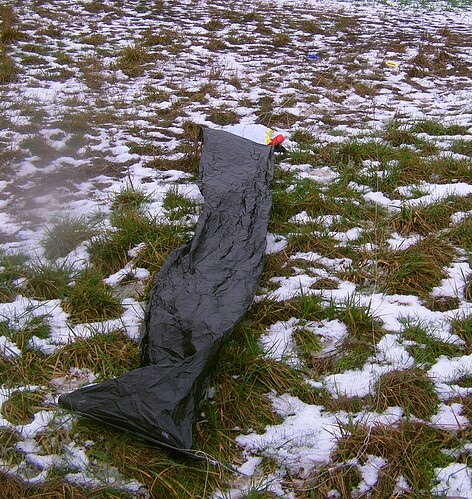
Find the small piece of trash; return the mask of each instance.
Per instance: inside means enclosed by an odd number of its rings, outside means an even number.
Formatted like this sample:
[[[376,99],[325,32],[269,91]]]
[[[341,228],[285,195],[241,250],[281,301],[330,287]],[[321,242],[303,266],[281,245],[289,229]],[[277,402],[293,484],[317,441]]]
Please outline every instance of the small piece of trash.
[[[318,55],[314,54],[309,54],[305,57],[307,57],[307,59],[314,60],[319,60],[322,58]]]
[[[398,68],[399,64],[398,62],[391,60],[385,60],[384,62],[384,66],[391,68]]]

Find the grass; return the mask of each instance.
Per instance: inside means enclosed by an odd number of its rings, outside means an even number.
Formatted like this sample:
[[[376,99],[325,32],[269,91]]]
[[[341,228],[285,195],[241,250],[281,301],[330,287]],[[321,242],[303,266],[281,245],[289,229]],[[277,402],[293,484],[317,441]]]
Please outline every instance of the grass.
[[[25,278],[26,280],[22,287],[26,295],[41,300],[64,299],[67,295],[70,289],[69,285],[77,273],[73,268],[65,263],[61,264],[53,263],[32,263],[28,267]]]
[[[270,389],[282,394],[288,390],[306,392],[304,381],[288,367],[278,363],[267,363],[263,361],[260,349],[250,323],[244,323],[236,329],[232,339],[225,345],[221,354],[221,360],[215,368],[213,382],[216,389],[215,398],[206,402],[202,408],[204,414],[195,427],[195,446],[226,463],[230,456],[237,457],[237,450],[233,439],[234,427],[238,426],[243,429],[263,429],[264,425],[277,422],[278,418],[272,411],[265,395]],[[206,487],[218,485],[227,473],[223,468],[209,468],[205,463],[184,461],[171,459],[164,451],[146,446],[127,434],[120,434],[89,421],[81,420],[74,429],[82,441],[93,441],[94,445],[87,451],[90,459],[111,463],[127,474],[146,484],[151,494],[157,497],[178,497],[187,496],[204,497]],[[117,332],[113,337],[100,336],[77,342],[59,353],[53,362],[64,371],[73,366],[84,367],[94,363],[94,370],[100,377],[107,378],[133,368],[133,362],[138,363],[138,351],[135,344],[126,340]],[[247,397],[248,389],[252,395]],[[146,467],[141,466],[146,461]]]
[[[157,32],[153,29],[145,30],[144,37],[144,44],[147,46],[152,46],[156,45],[167,46],[178,45],[183,42],[183,37],[179,33],[175,33],[173,30],[167,29],[162,29]]]
[[[188,215],[195,215],[197,212],[197,207],[196,203],[192,200],[184,196],[179,193],[178,187],[166,191],[163,201],[163,207],[167,212],[170,220],[179,220]]]
[[[333,367],[334,371],[338,373],[350,370],[362,368],[368,358],[372,356],[375,352],[376,344],[384,334],[381,321],[374,316],[369,306],[362,306],[348,299],[345,303],[334,307],[333,316],[345,324],[349,333],[347,337],[340,348],[340,357],[335,363]]]
[[[341,357],[334,364],[333,371],[336,373],[342,373],[348,371],[361,369],[374,352],[374,345],[369,342],[365,342],[361,340],[349,339],[343,343],[343,348]]]
[[[93,238],[90,242],[88,248],[94,266],[106,275],[114,273],[123,267],[131,260],[130,251],[144,243],[144,247],[139,250],[135,260],[135,265],[146,268],[152,272],[157,270],[171,250],[180,245],[184,240],[186,228],[178,225],[157,221],[136,210],[124,210],[113,215],[112,221],[114,228]]]
[[[376,396],[376,406],[379,410],[384,411],[389,407],[393,407],[397,406],[403,409],[408,419],[411,415],[423,419],[428,419],[437,412],[439,401],[434,385],[429,378],[422,370],[416,369],[404,370],[392,371],[381,376],[377,383],[375,390]]]
[[[468,301],[472,301],[472,276],[469,276],[469,277],[466,281],[464,289],[464,298]]]
[[[47,161],[54,157],[56,150],[46,142],[42,136],[38,135],[31,135],[22,140],[21,147],[28,150],[32,156],[38,156],[42,160]]]
[[[411,127],[411,131],[414,133],[423,133],[434,136],[455,135],[463,135],[467,134],[468,127],[460,125],[445,125],[434,120],[420,120]]]
[[[29,349],[29,342],[33,336],[34,336],[40,339],[46,339],[50,334],[50,326],[46,317],[38,316],[29,316],[28,312],[26,312],[27,317],[18,317],[17,320],[21,320],[21,326],[10,324],[9,321],[0,322],[0,331],[2,335],[14,342],[23,353]]]
[[[77,278],[67,294],[67,298],[64,304],[64,309],[69,315],[69,321],[73,324],[95,322],[110,319],[119,318],[122,312],[122,308],[120,303],[114,295],[112,289],[103,282],[103,275],[94,267],[90,267],[82,271]]]
[[[397,147],[408,145],[414,146],[418,149],[425,151],[429,147],[429,152],[437,153],[438,151],[434,144],[423,138],[418,137],[418,128],[402,124],[392,119],[386,126],[382,138],[392,146]]]
[[[196,143],[184,142],[181,147],[181,151],[178,159],[170,159],[159,156],[146,163],[146,166],[160,171],[179,170],[191,174],[196,177],[198,173],[199,161],[199,147]]]
[[[451,216],[455,211],[453,205],[447,201],[434,203],[427,206],[411,207],[402,207],[399,213],[394,216],[391,222],[393,228],[401,234],[407,235],[413,233],[425,236],[436,233],[440,230],[447,229],[450,225],[450,220]],[[464,198],[460,198],[461,203]]]
[[[24,265],[28,259],[27,255],[17,254],[10,255],[6,254],[0,254],[0,297],[2,301],[10,301],[16,296],[16,281],[24,277],[25,272]]]
[[[11,6],[0,6],[0,18],[1,22],[0,29],[0,45],[4,46],[8,46],[13,45],[18,41],[27,39],[27,35],[23,32],[17,27],[19,20],[14,10]]]
[[[433,236],[424,239],[404,250],[396,252],[389,252],[382,255],[379,260],[381,272],[379,283],[384,291],[389,293],[412,294],[424,297],[446,277],[444,269],[450,264],[454,255],[454,250],[447,242],[442,239]]]
[[[272,215],[269,230],[275,233],[284,233],[290,225],[290,219],[301,212],[306,211],[308,216],[315,217],[328,213],[330,207],[323,198],[319,185],[308,179],[303,179],[296,182],[289,174],[279,180],[276,177],[272,194]]]
[[[442,355],[453,357],[469,351],[472,339],[468,318],[454,320],[452,331],[465,341],[465,347],[437,340],[420,327],[407,326],[401,335],[416,363],[416,368],[389,372],[379,378],[372,397],[331,399],[327,394],[309,388],[302,377],[309,373],[316,377],[362,368],[367,360],[375,355],[376,345],[385,333],[382,322],[368,306],[361,305],[354,299],[328,303],[320,296],[305,293],[285,302],[259,301],[222,351],[214,373],[215,398],[206,401],[202,407],[204,415],[195,428],[195,446],[226,463],[239,459],[233,429],[262,431],[266,425],[280,422],[267,399],[266,393],[291,393],[307,403],[323,404],[330,411],[384,410],[397,405],[405,411],[407,422],[398,428],[375,428],[365,445],[373,454],[386,458],[394,476],[404,473],[414,490],[421,490],[432,476],[432,468],[419,459],[415,469],[407,459],[391,465],[398,455],[397,441],[409,442],[414,456],[446,446],[449,442],[439,430],[428,430],[407,420],[411,415],[426,420],[437,411],[438,397],[424,370]],[[330,258],[355,257],[358,264],[349,270],[336,270],[316,280],[312,288],[325,293],[339,288],[334,276],[359,282],[372,279],[388,293],[415,293],[433,308],[428,292],[445,276],[444,269],[452,262],[456,247],[469,247],[468,218],[451,227],[450,215],[468,207],[468,198],[451,197],[430,206],[406,208],[393,215],[367,206],[350,184],[352,178],[373,183],[373,173],[364,171],[366,159],[385,166],[394,161],[399,173],[390,172],[391,192],[405,181],[400,174],[407,166],[419,169],[424,164],[421,155],[400,150],[412,138],[395,139],[390,135],[387,146],[374,140],[354,141],[335,146],[320,146],[313,134],[300,130],[293,137],[300,147],[285,157],[294,164],[331,165],[340,174],[336,183],[325,186],[278,169],[275,176],[270,230],[288,237],[285,251],[267,257],[261,286],[272,287],[271,277],[296,275],[297,269],[329,270],[320,264],[288,259],[299,251],[315,251]],[[47,228],[42,242],[48,262],[27,264],[25,256],[4,256],[1,265],[3,287],[9,300],[15,296],[19,282],[28,295],[37,299],[61,299],[71,325],[120,317],[123,310],[112,289],[103,283],[103,277],[130,263],[157,272],[169,252],[188,238],[184,220],[199,213],[196,203],[182,195],[178,185],[169,189],[162,200],[168,222],[150,217],[145,210],[152,199],[145,191],[127,184],[111,198],[110,228],[97,233],[97,227],[82,218],[61,218]],[[18,332],[4,324],[5,334],[18,344],[23,356],[0,366],[13,383],[45,383],[51,376],[69,372],[70,368],[91,368],[101,380],[117,376],[140,365],[137,344],[128,340],[120,330],[74,342],[52,355],[34,357],[28,340],[33,336],[48,337],[48,320],[39,318]],[[228,476],[200,464],[178,463],[161,451],[151,451],[125,434],[118,434],[92,422],[80,421],[74,430],[81,441],[92,440],[96,443],[87,452],[91,459],[107,462],[144,483],[153,494],[169,497],[203,496],[205,486],[218,487]],[[353,450],[364,429],[358,427],[342,435],[331,469],[322,469],[304,496],[313,497],[330,487],[345,495],[360,483],[359,467],[344,464],[354,454],[361,463],[365,454]],[[270,324],[293,317],[301,321],[293,336],[303,366],[299,372],[282,363],[265,359],[257,338]],[[375,254],[363,253],[363,258],[374,258],[379,272],[372,276],[362,267],[360,258],[333,238],[333,233],[358,226],[366,227],[366,240],[381,244]],[[321,339],[309,328],[310,322],[337,319],[347,327],[347,335],[334,355],[323,356]],[[42,404],[41,393],[12,396],[4,407],[9,419],[25,422]],[[85,242],[93,265],[79,273],[57,261]],[[389,230],[405,234],[419,234],[424,237],[407,249],[385,251],[383,244]],[[190,155],[198,157],[199,126],[185,121],[183,137]],[[392,491],[392,480],[382,472],[375,492],[379,497]],[[442,160],[433,161],[430,170],[445,176],[461,173],[463,165],[447,173]],[[159,158],[162,151],[150,143],[134,151]],[[303,225],[294,222],[292,217],[304,211],[315,220]],[[321,215],[335,215],[328,230],[322,221]],[[48,490],[65,490],[59,475],[57,485],[52,481]],[[114,492],[104,487],[100,497],[113,497]],[[248,493],[258,497],[268,494],[257,488]],[[68,493],[84,494],[79,488],[71,488]],[[6,486],[14,489],[21,486],[10,481]],[[439,231],[447,237],[440,239],[435,236]]]
[[[16,81],[18,74],[18,68],[16,64],[13,59],[0,48],[0,84],[7,84]]]
[[[109,378],[118,376],[138,367],[139,367],[139,354],[136,342],[132,341],[126,337],[123,331],[117,329],[107,334],[94,334],[90,338],[78,340],[72,345],[67,346],[60,350],[50,361],[61,372],[67,373],[72,368],[90,368],[93,364],[93,371],[99,378],[104,380]]]
[[[152,57],[146,47],[139,44],[134,44],[123,48],[121,52],[118,56],[116,65],[127,77],[134,77],[143,76],[145,69],[145,64],[151,61]]]
[[[434,183],[445,183],[461,181],[466,182],[470,181],[470,159],[455,158],[451,155],[437,156],[437,149],[431,144],[421,139],[411,132],[400,129],[398,124],[387,124],[383,137],[388,142],[381,142],[377,140],[366,140],[354,139],[331,148],[326,148],[321,158],[333,166],[339,166],[341,175],[349,175],[360,183],[368,185],[389,195],[394,194],[396,188],[402,186],[423,181]],[[361,169],[365,161],[374,162],[370,169]],[[413,150],[407,146],[413,142],[419,150]],[[322,155],[321,150],[316,155]],[[377,172],[383,172],[380,177]]]
[[[321,350],[321,343],[318,337],[311,331],[305,328],[301,327],[295,330],[293,336],[294,341],[297,346],[297,353],[300,358],[307,363],[310,364],[313,358],[313,355]]]
[[[465,342],[466,346],[466,351],[468,352],[472,351],[472,318],[469,316],[465,317],[459,317],[455,318],[452,322],[452,332],[457,335]]]
[[[67,216],[58,220],[51,226],[46,228],[43,243],[46,257],[51,260],[55,260],[59,258],[67,256],[70,252],[77,248],[80,244],[89,239],[97,232],[91,223],[87,221],[84,217],[78,217]]]
[[[384,332],[381,325],[381,321],[377,318],[375,316],[369,306],[360,305],[351,299],[347,299],[344,303],[335,307],[334,313],[335,317],[343,322],[347,327],[349,334],[357,340],[364,340],[368,342],[376,342],[383,336]]]
[[[120,498],[127,499],[132,499],[131,495],[124,492],[118,492],[110,488],[105,487],[99,488],[94,491],[84,488],[71,485],[58,478],[50,480],[47,485],[26,485],[16,478],[6,475],[0,475],[0,485],[8,497],[49,497],[53,498],[72,497],[75,499],[116,499]]]
[[[213,109],[208,115],[208,119],[214,123],[218,125],[229,125],[239,123],[240,117],[235,111],[223,109]]]
[[[263,429],[265,424],[277,422],[278,418],[270,409],[270,405],[265,395],[273,391],[281,394],[287,391],[294,393],[298,390],[302,392],[306,389],[303,381],[299,375],[284,364],[276,362],[265,362],[251,322],[240,326],[234,333],[233,338],[223,350],[214,378],[217,388],[215,411],[219,419],[219,431],[227,432],[231,427],[240,426],[242,430],[252,428]],[[252,396],[248,399],[246,394],[250,389]],[[216,439],[215,443],[222,445]]]
[[[362,475],[356,465],[340,463],[339,465],[321,468],[317,477],[310,478],[308,486],[301,497],[314,498],[318,496],[327,497],[335,491],[343,497],[350,497],[353,489],[359,485],[362,479]]]
[[[373,490],[373,497],[388,497],[392,495],[399,477],[404,476],[413,496],[420,497],[429,487],[434,478],[434,468],[445,466],[451,462],[451,458],[441,452],[441,448],[453,446],[457,441],[453,435],[444,431],[438,430],[421,423],[407,421],[397,426],[376,426],[370,428],[359,425],[349,425],[343,428],[344,436],[340,439],[338,448],[333,459],[340,463],[356,458],[363,463],[368,455],[378,456],[387,460],[385,466],[380,470],[379,479]]]
[[[472,155],[472,141],[470,140],[459,139],[455,141],[454,141],[451,147],[451,151],[456,153],[465,155],[471,157]]]
[[[126,185],[128,186],[123,187],[119,192],[115,194],[112,200],[111,208],[116,212],[127,211],[139,210],[144,204],[152,202],[152,197],[144,192],[143,190],[132,188],[134,187],[130,185]]]
[[[446,343],[435,338],[423,327],[416,325],[412,325],[406,327],[403,333],[404,338],[415,343],[407,346],[407,349],[414,358],[418,365],[428,366],[434,364],[441,355],[452,357],[460,356],[464,349],[459,345],[452,343]]]
[[[450,228],[446,235],[448,240],[453,244],[459,247],[463,248],[470,253],[472,250],[472,245],[470,237],[472,236],[472,217],[469,216],[465,218],[459,223]]]
[[[352,140],[338,146],[334,152],[332,160],[335,164],[350,165],[352,164],[358,166],[365,160],[387,162],[396,158],[396,153],[394,149],[389,146],[376,141],[366,141]]]
[[[82,72],[83,78],[85,82],[90,89],[97,90],[101,90],[106,80],[104,73],[105,66],[98,55],[91,55],[83,58],[78,65]]]
[[[464,33],[447,28],[401,38],[375,36],[375,42],[355,35],[368,27],[359,16],[313,11],[313,16],[261,4],[246,10],[235,4],[224,8],[195,6],[185,12],[185,30],[173,29],[181,14],[176,2],[81,2],[74,13],[55,9],[47,0],[37,0],[34,18],[20,2],[0,7],[0,82],[3,100],[0,108],[2,181],[0,202],[21,219],[23,182],[36,183],[35,175],[16,181],[13,174],[28,161],[48,174],[45,190],[60,171],[48,171],[61,156],[79,160],[75,167],[61,166],[66,191],[72,182],[90,182],[86,195],[106,197],[112,179],[123,178],[123,188],[110,197],[104,213],[58,217],[47,224],[37,248],[21,251],[23,241],[5,231],[0,236],[9,252],[0,254],[0,301],[15,308],[21,300],[59,300],[72,326],[121,317],[123,292],[105,284],[103,278],[129,265],[157,272],[169,253],[190,238],[200,206],[185,195],[189,179],[177,171],[198,175],[200,123],[207,119],[219,127],[249,119],[291,132],[289,150],[277,156],[270,231],[287,239],[287,247],[267,257],[256,302],[219,354],[211,380],[214,396],[203,401],[195,429],[194,448],[213,456],[221,465],[187,461],[146,445],[131,436],[85,420],[73,420],[33,438],[43,456],[61,454],[72,440],[83,446],[97,477],[102,462],[143,483],[151,497],[209,497],[217,487],[225,490],[234,475],[223,467],[245,461],[233,437],[282,422],[266,395],[288,393],[346,419],[364,411],[383,411],[398,405],[406,415],[397,425],[340,424],[341,434],[329,465],[319,465],[309,478],[287,474],[283,484],[301,498],[357,496],[364,466],[374,455],[386,460],[370,497],[392,497],[400,475],[409,483],[411,497],[429,497],[437,468],[456,460],[442,451],[470,442],[470,430],[445,432],[423,423],[438,411],[438,396],[426,371],[443,356],[451,359],[472,353],[471,319],[459,312],[472,297],[472,277],[465,277],[455,296],[430,295],[453,263],[472,262],[472,217],[451,223],[453,215],[472,210],[471,196],[451,196],[431,204],[394,209],[366,201],[365,193],[379,191],[396,202],[427,193],[426,184],[470,183],[471,143],[469,129],[449,118],[446,124],[429,118],[413,120],[399,112],[382,130],[361,129],[367,119],[377,118],[374,99],[391,91],[385,66],[368,68],[359,56],[376,50],[402,60],[398,76],[423,92],[415,76],[469,78],[470,71],[457,54],[470,43]],[[0,333],[21,351],[16,358],[0,354],[0,384],[17,390],[4,401],[1,414],[13,424],[25,425],[57,395],[51,381],[83,369],[102,380],[118,376],[139,366],[139,347],[120,326],[104,335],[97,330],[48,354],[33,349],[31,337],[50,338],[53,320],[30,308],[19,318],[1,306]],[[366,362],[376,362],[377,345],[389,327],[366,302],[377,293],[387,293],[396,307],[416,296],[424,314],[443,318],[463,343],[448,343],[425,322],[401,317],[397,340],[414,359],[414,366],[382,374],[367,397],[330,396],[327,390],[307,385],[306,378],[323,383],[326,376],[363,368]],[[0,473],[0,488],[5,497],[128,497],[106,485],[90,491],[64,482],[65,469],[53,469],[46,485],[29,485]],[[292,337],[301,362],[296,369],[265,357],[258,339],[275,321],[299,320]],[[284,301],[267,300],[264,293],[279,288],[274,278],[306,276],[314,283],[295,291],[298,296]],[[0,458],[12,464],[25,464],[18,433],[0,430]],[[28,84],[29,96],[68,78],[77,79],[80,92],[71,84],[48,104],[16,93],[17,84]],[[305,61],[306,49],[316,36],[337,37],[336,59],[319,49],[320,61]],[[336,319],[347,329],[332,351],[325,350],[326,338],[316,334],[317,327]],[[125,143],[138,158],[120,164],[107,150]],[[344,99],[353,93],[373,103],[367,110],[346,108]],[[162,213],[153,214],[153,183],[160,194],[166,178],[171,178],[162,201]],[[419,237],[412,246],[391,247],[388,242],[393,234]],[[303,177],[319,168],[329,168],[335,178],[325,182]],[[83,271],[70,267],[76,249],[89,261]],[[111,27],[125,15],[132,22],[119,38]],[[254,485],[245,497],[273,497],[266,487]],[[266,457],[260,469],[267,474],[284,466]],[[141,183],[143,189],[132,185],[133,168],[143,164]],[[227,62],[231,51],[236,59],[250,61],[243,71]],[[310,251],[328,259],[312,261],[294,255]],[[470,387],[470,375],[460,373],[459,386]],[[463,397],[464,415],[472,414],[470,398]],[[342,240],[350,229],[360,229],[358,238]],[[311,221],[299,224],[294,217],[305,211]],[[48,129],[64,148],[44,139]],[[270,60],[272,64],[257,74],[251,69]],[[39,188],[26,200],[34,207]],[[407,197],[397,189],[413,185]],[[290,88],[279,84],[290,73]],[[22,386],[36,387],[34,391],[17,391]],[[399,110],[411,97],[405,92]],[[356,291],[346,299],[345,287]],[[73,33],[77,18],[83,27]],[[333,106],[320,109],[327,98]],[[334,259],[350,259],[350,266]]]
[[[8,401],[2,405],[2,416],[11,422],[16,425],[24,425],[32,422],[34,414],[39,410],[43,409],[43,400],[42,395],[34,392],[22,391],[23,392],[18,392],[9,397]]]

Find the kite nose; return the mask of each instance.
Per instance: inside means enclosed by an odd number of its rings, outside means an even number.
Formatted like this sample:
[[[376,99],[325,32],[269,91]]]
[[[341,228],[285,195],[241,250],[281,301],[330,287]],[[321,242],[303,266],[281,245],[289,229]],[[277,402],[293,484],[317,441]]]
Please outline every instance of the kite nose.
[[[279,134],[272,138],[268,144],[269,145],[280,145],[284,140],[284,139],[283,135]]]

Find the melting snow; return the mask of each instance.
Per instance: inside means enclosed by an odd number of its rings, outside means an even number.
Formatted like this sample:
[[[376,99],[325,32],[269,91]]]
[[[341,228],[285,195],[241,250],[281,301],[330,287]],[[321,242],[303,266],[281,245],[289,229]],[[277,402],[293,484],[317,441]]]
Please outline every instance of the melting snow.
[[[261,43],[251,22],[239,25],[247,36],[216,55],[203,46],[209,36],[198,14],[211,19],[208,3],[184,1],[174,5],[173,15],[182,22],[187,38],[180,54],[164,49],[165,57],[154,70],[160,75],[133,79],[113,69],[115,58],[103,58],[103,74],[115,78],[94,95],[75,70],[63,82],[44,79],[59,66],[54,56],[44,56],[45,68],[25,65],[19,81],[2,89],[2,117],[8,125],[0,132],[1,141],[13,150],[22,144],[22,156],[14,165],[15,176],[0,180],[0,223],[3,236],[0,248],[10,254],[21,252],[37,261],[44,258],[43,232],[58,215],[108,217],[113,194],[130,185],[153,197],[146,209],[150,216],[163,217],[163,198],[170,189],[200,204],[203,198],[190,173],[171,169],[159,170],[146,164],[155,157],[135,154],[129,143],[152,143],[170,159],[181,158],[179,137],[187,120],[215,127],[201,102],[191,103],[172,126],[158,127],[153,120],[158,113],[170,112],[178,100],[177,92],[199,91],[202,86],[212,82],[225,99],[206,94],[208,110],[223,107],[237,111],[243,133],[257,122],[254,103],[267,96],[274,96],[274,108],[297,117],[296,126],[279,128],[289,149],[297,146],[291,137],[297,129],[311,131],[320,144],[336,144],[357,136],[360,143],[365,129],[378,129],[399,115],[412,120],[425,118],[469,127],[468,136],[444,136],[434,141],[444,157],[466,159],[450,150],[452,142],[472,135],[472,88],[469,78],[455,75],[410,74],[424,32],[434,37],[443,29],[470,36],[472,23],[471,8],[421,11],[406,6],[309,0],[303,4],[279,0],[269,5],[278,20],[328,22],[331,16],[345,15],[360,25],[351,48],[350,33],[337,28],[332,34],[310,34],[294,29],[289,50],[259,50]],[[369,395],[381,375],[395,369],[408,369],[415,362],[401,336],[406,324],[422,326],[433,338],[459,346],[463,340],[451,332],[451,319],[471,316],[470,302],[464,299],[465,284],[472,271],[464,254],[447,269],[447,277],[432,291],[432,297],[456,297],[458,306],[446,312],[432,311],[414,296],[359,292],[357,284],[332,276],[355,265],[351,259],[326,257],[315,252],[298,252],[289,261],[297,275],[271,278],[271,288],[257,299],[284,300],[307,295],[320,296],[325,303],[342,304],[349,300],[370,308],[387,332],[362,368],[305,381],[315,389],[324,389],[334,397]],[[283,422],[236,438],[246,461],[237,469],[241,475],[228,490],[215,492],[214,497],[238,498],[255,489],[291,499],[296,495],[286,487],[286,473],[306,477],[319,465],[328,464],[339,433],[339,425],[350,420],[366,425],[397,424],[404,416],[401,409],[393,406],[383,413],[330,413],[321,406],[308,405],[291,395],[267,395]],[[0,461],[0,470],[30,483],[45,483],[52,468],[66,469],[68,483],[96,487],[110,486],[145,498],[148,494],[138,482],[122,477],[116,469],[89,460],[86,447],[72,441],[63,445],[60,454],[43,454],[36,439],[73,423],[52,406],[44,406],[24,425],[15,425],[0,415],[0,427],[14,431],[20,439],[14,448],[25,457],[17,466]],[[0,336],[0,356],[9,362],[23,355],[14,338],[34,317],[44,320],[51,332],[46,339],[33,336],[27,346],[47,356],[79,338],[122,329],[132,339],[138,339],[144,305],[131,297],[122,299],[123,315],[117,320],[71,326],[59,300],[36,301],[18,294],[10,303],[0,303],[0,322],[11,333]],[[135,2],[123,1],[123,16],[109,16],[107,23],[99,16],[73,6],[74,13],[62,27],[61,47],[50,37],[51,46],[74,59],[93,52],[90,45],[80,42],[77,34],[105,34],[104,46],[115,51],[140,38],[144,29],[157,27],[155,18],[138,14]],[[295,318],[270,325],[260,339],[267,356],[295,367],[300,365],[292,333],[300,326],[320,338],[320,357],[334,354],[347,336],[347,326],[338,320],[301,323]],[[472,388],[459,386],[458,379],[472,373],[472,355],[439,358],[427,371],[442,402],[429,424],[454,431],[469,425],[462,406],[451,398],[472,395]],[[397,214],[404,207],[428,206],[450,196],[471,196],[472,186],[460,181],[445,184],[424,181],[389,194],[352,182],[348,185],[366,201]],[[432,493],[449,497],[472,497],[472,468],[458,462],[435,470],[438,482]],[[50,380],[50,387],[0,387],[0,407],[20,390],[44,390],[52,401],[61,393],[95,381],[94,372],[72,367],[68,373]],[[95,111],[104,101],[113,114],[113,124],[98,125],[83,135],[85,144],[70,148],[73,133],[61,128],[69,114],[79,117],[88,104]],[[291,223],[318,224],[341,245],[352,244],[364,235],[362,227],[351,227],[341,232],[332,229],[342,221],[338,215],[311,216],[303,210],[291,218]],[[300,179],[310,179],[326,190],[340,175],[330,166],[314,167],[303,160],[297,165],[283,161],[279,167]],[[52,158],[39,158],[22,143],[36,125],[21,103],[45,113],[44,126],[37,134],[52,151]],[[358,468],[363,478],[353,494],[366,494],[373,488],[386,461],[370,454]],[[128,277],[141,282],[150,276],[147,271],[129,264],[104,280],[116,288]],[[387,182],[397,163],[364,160],[363,174]],[[392,233],[384,243],[393,251],[403,250],[420,241],[423,236]],[[90,261],[85,243],[59,261],[81,271]],[[33,11],[33,2],[25,1],[18,8],[23,30],[42,22]],[[286,236],[267,234],[267,254],[284,251],[288,244]],[[454,62],[472,66],[472,52],[465,47],[454,46]],[[143,101],[145,88],[168,95],[161,102]],[[336,285],[336,289],[313,289],[319,277],[329,277]],[[458,211],[451,216],[451,224],[458,224],[471,216],[471,211]],[[278,469],[266,475],[263,470],[264,457],[274,460]],[[369,87],[376,81],[380,91],[362,96],[361,85]],[[409,41],[397,51],[382,42],[395,43],[396,37]],[[410,490],[404,477],[397,478],[397,492]],[[70,9],[69,2],[50,3],[49,9]],[[110,172],[88,170],[96,159]],[[158,19],[165,27],[175,30],[174,20]],[[308,270],[295,269],[300,259],[311,265]],[[345,86],[347,90],[336,91],[335,77]],[[230,75],[239,78],[241,86],[229,83]],[[253,3],[240,6],[253,12]],[[442,38],[435,42],[438,48],[445,46]],[[21,63],[21,49],[13,54]],[[129,253],[134,259],[139,247]],[[391,58],[394,68],[384,64]],[[52,180],[41,184],[47,174]],[[379,47],[368,44],[374,38]]]

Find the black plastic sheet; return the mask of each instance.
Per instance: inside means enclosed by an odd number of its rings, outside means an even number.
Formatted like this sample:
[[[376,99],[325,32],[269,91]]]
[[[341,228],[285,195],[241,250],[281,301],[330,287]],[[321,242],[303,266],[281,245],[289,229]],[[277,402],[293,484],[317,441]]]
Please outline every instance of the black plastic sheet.
[[[180,451],[191,450],[193,424],[221,345],[251,305],[262,270],[271,201],[270,185],[274,166],[274,149],[220,130],[204,128],[200,167],[199,186],[204,197],[204,206],[193,237],[188,243],[172,252],[157,275],[152,289],[141,336],[141,367],[117,378],[82,388],[60,397],[59,404],[85,416],[133,433],[145,440]]]

